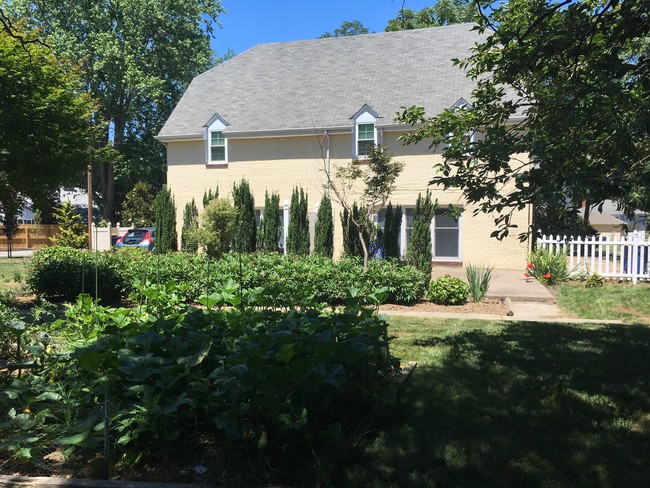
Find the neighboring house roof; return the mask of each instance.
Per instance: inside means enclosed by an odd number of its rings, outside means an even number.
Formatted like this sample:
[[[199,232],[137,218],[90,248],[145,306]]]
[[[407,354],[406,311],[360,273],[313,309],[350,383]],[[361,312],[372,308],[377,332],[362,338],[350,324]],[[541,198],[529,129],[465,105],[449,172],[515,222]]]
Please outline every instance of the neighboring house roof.
[[[228,124],[224,132],[231,135],[270,131],[279,131],[348,128],[353,126],[352,116],[366,103],[379,116],[377,127],[393,125],[393,119],[401,107],[422,106],[430,116],[452,106],[460,97],[471,101],[471,92],[475,84],[451,59],[468,57],[472,45],[488,36],[472,30],[473,24],[458,24],[442,27],[344,37],[259,45],[196,77],[190,85],[158,135],[161,140],[203,137],[208,124],[217,114]]]

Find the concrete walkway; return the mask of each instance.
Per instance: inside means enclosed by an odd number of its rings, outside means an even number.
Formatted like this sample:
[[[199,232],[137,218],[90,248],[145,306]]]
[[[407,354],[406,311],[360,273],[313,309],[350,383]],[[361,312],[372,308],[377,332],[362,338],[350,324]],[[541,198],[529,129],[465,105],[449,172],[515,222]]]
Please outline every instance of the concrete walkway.
[[[509,297],[512,302],[512,316],[503,315],[479,314],[440,313],[430,312],[396,312],[388,311],[387,314],[425,316],[445,318],[463,318],[487,320],[527,321],[546,322],[581,323],[599,323],[620,324],[624,321],[616,320],[610,321],[579,319],[567,317],[558,306],[556,298],[550,290],[533,278],[525,278],[524,271],[502,270],[493,270],[492,279],[487,295],[488,298],[504,300]],[[446,274],[466,280],[464,267],[434,267],[432,273],[433,279]]]
[[[556,303],[555,296],[547,288],[534,278],[525,278],[524,271],[502,270],[493,270],[492,275],[492,280],[487,294],[488,298],[501,299],[509,298],[513,301],[528,302],[539,302]],[[466,281],[465,271],[464,267],[434,267],[432,273],[433,279],[446,274],[460,278]]]
[[[31,257],[35,251],[36,250],[13,250],[12,253],[12,258],[18,258]],[[5,250],[0,250],[0,258],[7,258],[7,251]]]

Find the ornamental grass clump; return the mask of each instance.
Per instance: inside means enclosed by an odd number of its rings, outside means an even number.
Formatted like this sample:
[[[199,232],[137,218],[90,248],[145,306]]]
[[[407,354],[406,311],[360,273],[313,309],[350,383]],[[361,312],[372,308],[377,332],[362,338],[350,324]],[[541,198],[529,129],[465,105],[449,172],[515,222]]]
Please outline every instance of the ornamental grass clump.
[[[470,293],[474,302],[482,302],[485,298],[491,282],[493,268],[485,265],[473,266],[470,263],[465,269],[467,281],[469,285]]]
[[[541,283],[546,286],[551,286],[557,283],[568,280],[569,274],[566,261],[566,252],[554,252],[550,250],[538,248],[531,254],[525,275],[527,277],[534,277]]]

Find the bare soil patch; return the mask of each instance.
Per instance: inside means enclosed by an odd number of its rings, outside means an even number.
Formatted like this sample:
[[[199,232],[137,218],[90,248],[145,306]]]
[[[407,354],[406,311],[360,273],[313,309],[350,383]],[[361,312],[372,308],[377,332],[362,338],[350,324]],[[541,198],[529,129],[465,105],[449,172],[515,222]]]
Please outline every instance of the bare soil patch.
[[[386,304],[381,306],[381,311],[419,313],[425,314],[432,313],[442,313],[447,314],[451,313],[466,314],[471,314],[506,315],[506,308],[502,300],[498,299],[488,299],[483,302],[476,303],[474,302],[469,302],[463,305],[440,305],[430,302],[422,300],[410,305],[402,305]]]

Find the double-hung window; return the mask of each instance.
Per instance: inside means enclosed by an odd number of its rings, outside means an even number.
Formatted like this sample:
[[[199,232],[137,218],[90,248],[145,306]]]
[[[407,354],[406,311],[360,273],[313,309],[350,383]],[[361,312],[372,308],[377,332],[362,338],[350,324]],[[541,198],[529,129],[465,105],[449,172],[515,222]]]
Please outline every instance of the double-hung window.
[[[375,124],[367,123],[369,124],[357,124],[357,157],[362,159],[364,158],[368,158],[371,150],[375,144]]]
[[[210,152],[210,162],[222,163],[226,162],[226,147],[225,138],[223,132],[219,131],[215,131],[210,133],[211,137]]]
[[[205,126],[206,128],[205,138],[206,142],[206,162],[208,165],[221,166],[227,165],[229,157],[228,150],[228,140],[224,132],[229,124],[218,114],[214,114]]]
[[[382,142],[378,140],[378,131],[376,126],[378,115],[373,109],[366,104],[351,117],[354,122],[354,134],[353,157],[360,159],[368,159],[372,149],[377,144]]]
[[[460,257],[460,221],[447,214],[445,210],[440,209],[436,212],[434,220],[434,234],[433,239],[434,243],[434,259],[443,260],[458,260]]]

